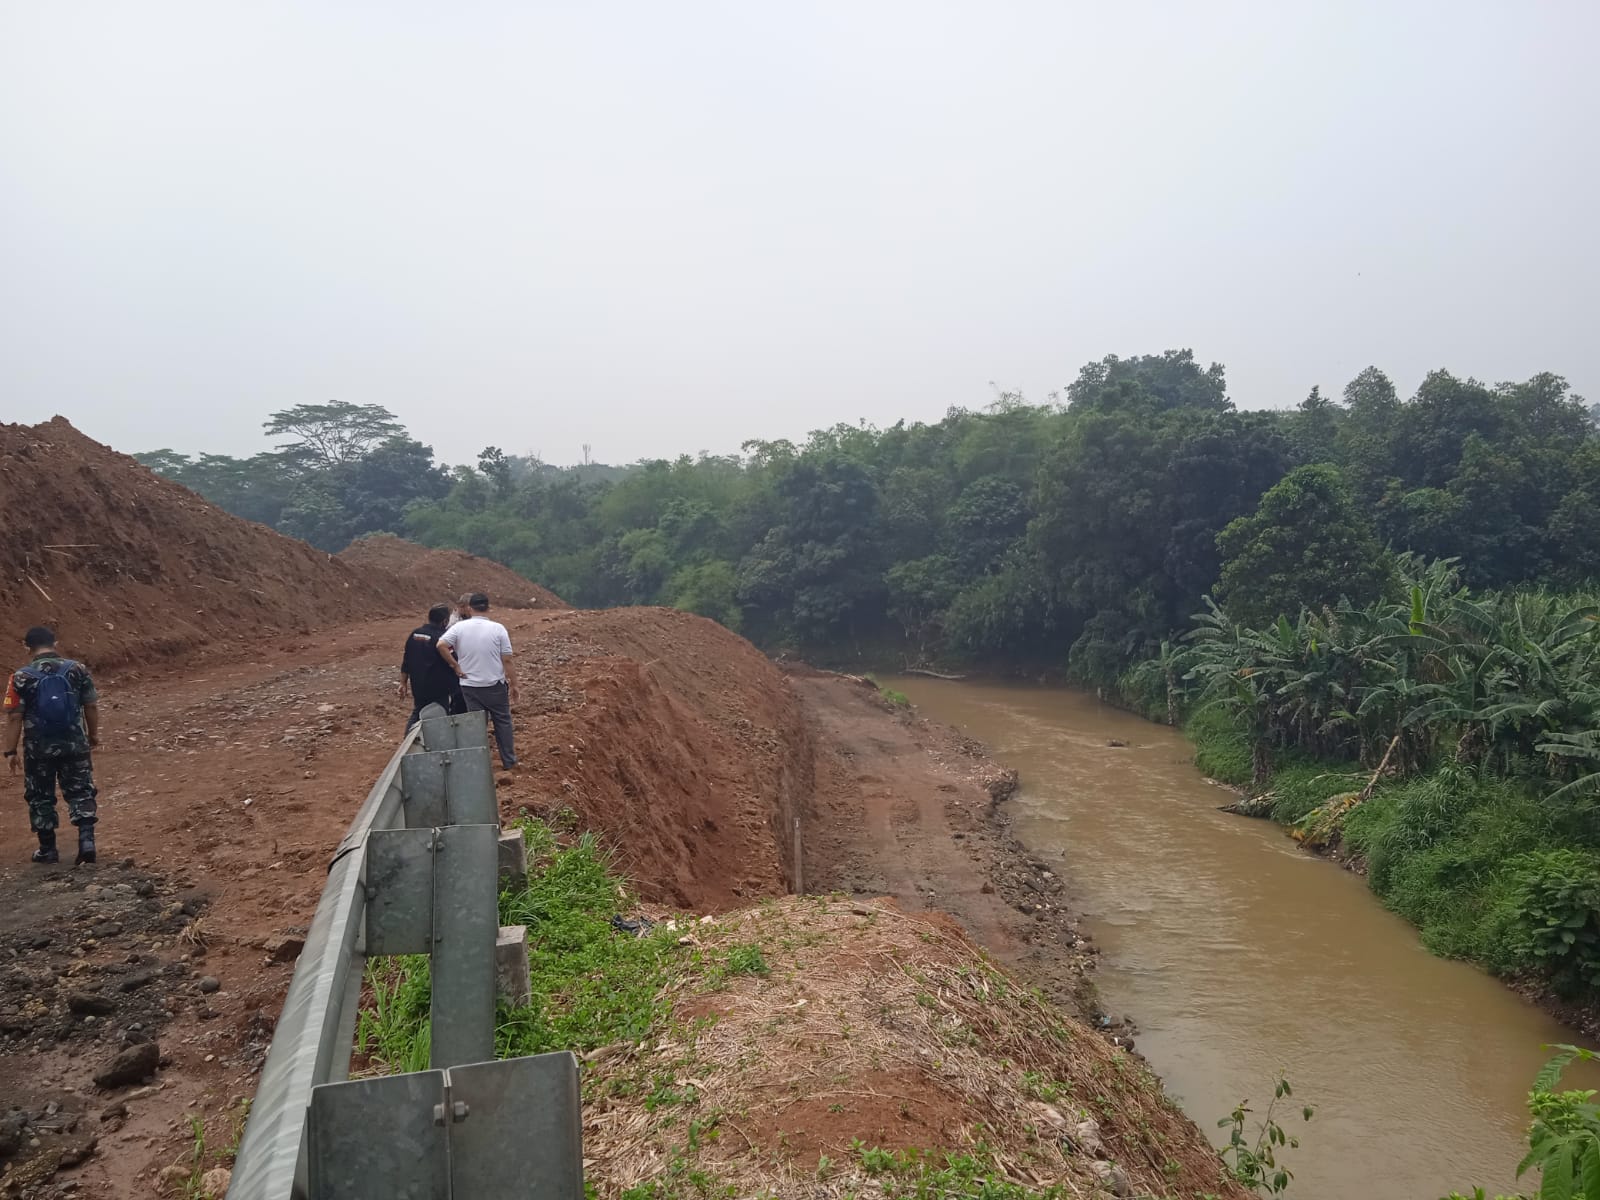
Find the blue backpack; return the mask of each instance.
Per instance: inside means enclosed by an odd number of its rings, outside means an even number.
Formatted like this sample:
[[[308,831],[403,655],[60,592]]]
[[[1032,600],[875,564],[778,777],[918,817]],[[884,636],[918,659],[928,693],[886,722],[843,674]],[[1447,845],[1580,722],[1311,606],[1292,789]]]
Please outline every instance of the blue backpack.
[[[64,660],[54,671],[26,668],[18,673],[35,682],[28,709],[28,733],[34,736],[48,738],[77,736],[82,730],[82,715],[76,691],[68,675],[74,663]]]

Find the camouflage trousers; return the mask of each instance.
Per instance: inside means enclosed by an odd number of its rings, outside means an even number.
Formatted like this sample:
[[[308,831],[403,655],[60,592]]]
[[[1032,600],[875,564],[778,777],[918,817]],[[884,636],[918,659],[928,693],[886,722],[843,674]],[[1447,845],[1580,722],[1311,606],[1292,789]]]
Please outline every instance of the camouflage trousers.
[[[95,822],[97,792],[93,780],[91,758],[88,754],[51,757],[25,753],[23,765],[25,798],[28,806],[31,828],[37,832],[53,831],[59,825],[55,792],[58,783],[72,823],[76,825]]]

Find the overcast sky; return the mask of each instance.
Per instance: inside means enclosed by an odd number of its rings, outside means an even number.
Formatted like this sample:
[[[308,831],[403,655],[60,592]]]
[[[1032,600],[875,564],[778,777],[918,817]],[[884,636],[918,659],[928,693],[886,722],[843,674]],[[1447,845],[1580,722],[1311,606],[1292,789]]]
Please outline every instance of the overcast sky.
[[[1494,381],[1551,369],[1600,400],[1597,206],[1600,2],[1228,3],[661,2],[505,3],[0,0],[0,419],[31,422],[59,413],[116,448],[254,453],[267,411],[327,399],[386,404],[448,461],[468,461],[486,443],[570,463],[588,442],[599,461],[735,449],[745,437],[794,437],[837,421],[937,420],[950,405],[984,406],[994,383],[1041,400],[1091,359],[1185,347],[1223,364],[1241,407],[1285,406],[1377,362],[1407,395],[1434,366]]]

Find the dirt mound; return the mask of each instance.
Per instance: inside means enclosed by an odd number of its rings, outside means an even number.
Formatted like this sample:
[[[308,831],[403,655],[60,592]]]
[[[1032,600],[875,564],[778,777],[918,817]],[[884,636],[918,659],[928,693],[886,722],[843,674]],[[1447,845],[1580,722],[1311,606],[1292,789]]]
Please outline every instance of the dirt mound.
[[[456,550],[427,548],[389,534],[378,534],[359,539],[338,554],[338,558],[357,571],[381,573],[413,586],[419,602],[452,600],[467,592],[484,591],[496,607],[560,609],[571,607],[552,592],[499,563]]]
[[[401,567],[345,561],[255,523],[228,514],[191,491],[156,475],[137,461],[97,443],[60,418],[35,426],[0,424],[0,507],[8,516],[0,555],[0,607],[7,615],[0,634],[0,662],[15,650],[26,627],[43,623],[56,629],[66,650],[97,668],[136,666],[201,649],[240,649],[274,633],[303,634],[358,615],[411,614],[451,594],[465,580],[482,581],[506,603],[537,596],[542,604],[561,605],[559,599],[503,568],[456,552],[404,551]]]
[[[504,779],[499,792],[504,816],[513,818],[520,806],[546,816],[570,808],[584,826],[601,832],[647,897],[704,910],[728,908],[751,898],[782,893],[791,882],[793,823],[811,790],[814,753],[796,697],[776,668],[751,644],[712,621],[667,608],[553,613],[532,637],[514,635],[523,694],[517,717],[521,771]]]
[[[828,1198],[926,1195],[1199,1196],[1246,1200],[1202,1135],[1165,1095],[1146,1068],[999,971],[946,916],[905,913],[891,902],[794,897],[688,926],[697,964],[665,989],[674,1009],[662,1028],[587,1056],[584,1148],[599,1195],[662,1194],[680,1177],[705,1182],[699,1194]],[[683,1132],[698,1126],[718,1132],[698,1138]]]
[[[0,548],[0,605],[7,614],[6,644],[14,648],[26,626],[45,623],[57,629],[65,649],[99,667],[124,665],[174,654],[202,644],[245,640],[273,630],[307,631],[337,609],[393,610],[394,600],[384,584],[303,543],[221,511],[186,488],[159,477],[133,459],[87,438],[60,417],[36,426],[0,425],[0,508],[8,514],[6,536]]]

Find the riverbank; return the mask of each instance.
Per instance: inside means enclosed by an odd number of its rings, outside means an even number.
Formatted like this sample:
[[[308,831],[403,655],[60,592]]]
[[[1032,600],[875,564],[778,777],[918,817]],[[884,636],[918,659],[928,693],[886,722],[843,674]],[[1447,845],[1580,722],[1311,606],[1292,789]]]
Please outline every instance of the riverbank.
[[[1196,768],[1241,796],[1240,815],[1272,819],[1307,852],[1363,877],[1375,901],[1412,923],[1424,948],[1441,956],[1471,962],[1584,1037],[1600,1039],[1600,996],[1563,994],[1547,975],[1529,969],[1523,934],[1516,927],[1520,863],[1538,861],[1556,839],[1539,799],[1514,781],[1467,772],[1448,763],[1405,780],[1378,775],[1350,764],[1293,758],[1278,765],[1266,789],[1253,795],[1249,742],[1220,712],[1187,723],[1183,733],[1196,745]],[[1346,809],[1339,799],[1371,786],[1370,797]],[[1326,819],[1330,800],[1340,809],[1337,822]]]
[[[1126,1049],[1132,1046],[1133,1029],[1104,1013],[1091,979],[1098,948],[1066,900],[1066,881],[1060,864],[1028,849],[1014,833],[1008,803],[1019,785],[1018,772],[995,760],[980,741],[886,698],[870,680],[789,663],[784,672],[801,701],[813,741],[819,748],[815,810],[807,821],[804,846],[807,891],[890,897],[909,911],[947,912],[998,960]]]

